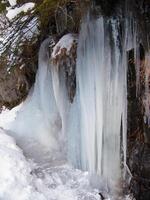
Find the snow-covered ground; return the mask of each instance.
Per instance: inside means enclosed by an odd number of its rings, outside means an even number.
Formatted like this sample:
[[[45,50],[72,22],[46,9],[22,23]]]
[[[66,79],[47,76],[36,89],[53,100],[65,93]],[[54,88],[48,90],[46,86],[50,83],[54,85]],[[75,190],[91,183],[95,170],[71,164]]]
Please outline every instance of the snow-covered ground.
[[[7,131],[0,127],[0,184],[1,182],[0,191],[0,200],[101,200],[97,190],[91,188],[89,182],[89,176],[87,172],[82,172],[79,170],[75,169],[70,165],[66,163],[61,164],[55,166],[50,163],[48,163],[45,168],[43,164],[33,162],[33,160],[24,155],[23,148],[22,150],[20,144],[16,145],[15,139],[13,137],[9,136]],[[21,105],[9,111],[10,110],[4,110],[0,115],[0,126],[6,129],[10,122],[14,121],[18,111],[22,105]],[[21,139],[24,141],[24,138]]]
[[[66,165],[44,169],[40,168],[40,166],[37,166],[30,161],[24,156],[22,151],[15,143],[14,139],[7,135],[1,128],[0,133],[0,181],[1,185],[0,190],[0,199],[3,200],[66,200],[89,199],[99,199],[97,195],[96,196],[96,191],[91,192],[89,187],[88,178],[88,173],[82,173],[81,171],[72,169],[70,166]]]

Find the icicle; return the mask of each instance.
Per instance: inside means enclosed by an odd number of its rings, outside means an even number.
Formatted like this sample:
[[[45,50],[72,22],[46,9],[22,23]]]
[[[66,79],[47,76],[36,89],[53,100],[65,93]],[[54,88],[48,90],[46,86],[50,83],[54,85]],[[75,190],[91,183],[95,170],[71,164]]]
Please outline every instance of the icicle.
[[[147,52],[145,56],[145,92],[144,99],[145,115],[145,122],[149,127],[150,125],[150,87],[149,83],[150,79],[150,52]]]
[[[64,98],[65,94],[65,85],[63,79],[63,75],[61,74],[62,79],[60,79],[59,73],[56,69],[54,65],[50,64],[49,51],[49,47],[50,39],[46,39],[42,44],[39,53],[39,67],[37,72],[36,79],[34,87],[31,91],[27,99],[24,103],[15,120],[8,128],[10,130],[17,141],[22,147],[25,153],[27,153],[29,157],[34,157],[36,160],[36,162],[44,163],[48,164],[50,160],[53,160],[60,159],[60,163],[65,157],[65,152],[66,148],[64,148],[64,131],[66,124],[66,118],[65,110],[67,113],[66,101],[65,103],[66,98]],[[24,140],[21,140],[23,136]]]
[[[126,63],[125,55],[123,59],[119,45],[118,36],[118,25],[116,20],[106,20],[101,17],[96,20],[92,19],[88,16],[82,25],[80,34],[78,51],[77,66],[77,94],[79,94],[78,99],[80,110],[79,118],[80,124],[80,136],[75,139],[81,139],[81,152],[80,159],[76,159],[77,161],[81,159],[81,165],[82,169],[90,171],[91,174],[96,174],[102,176],[108,184],[114,188],[119,182],[121,178],[121,152],[120,148],[121,144],[120,138],[121,130],[121,125],[122,123],[124,154],[124,158],[126,155],[126,134],[127,100]],[[76,152],[74,156],[77,156]]]

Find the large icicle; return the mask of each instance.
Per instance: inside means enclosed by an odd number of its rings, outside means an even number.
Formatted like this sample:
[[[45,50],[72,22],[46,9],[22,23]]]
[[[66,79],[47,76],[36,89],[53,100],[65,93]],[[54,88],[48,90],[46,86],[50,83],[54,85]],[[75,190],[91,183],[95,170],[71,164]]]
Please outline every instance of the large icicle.
[[[60,96],[54,95],[58,92],[57,81],[53,75],[53,70],[54,66],[50,64],[49,51],[49,46],[50,40],[48,39],[42,43],[39,53],[39,66],[34,87],[30,93],[27,99],[23,104],[17,115],[15,120],[7,127],[12,133],[12,134],[16,139],[18,144],[22,147],[24,151],[29,157],[34,158],[37,162],[44,163],[48,163],[52,158],[53,162],[56,159],[62,161],[64,153],[61,148],[62,136],[62,128],[63,130],[62,124],[64,120],[61,116],[64,116],[65,105],[62,99],[62,105],[59,105],[60,101]],[[62,90],[64,87],[64,83],[60,83],[62,84]],[[60,91],[63,93],[65,91]],[[61,100],[63,97],[61,95]]]
[[[79,94],[78,102],[79,102],[80,113],[79,115],[80,127],[78,131],[81,135],[81,142],[81,153],[80,157],[82,169],[88,170],[93,174],[101,175],[110,186],[118,184],[121,178],[121,150],[122,146],[121,139],[121,133],[122,131],[124,141],[126,138],[126,117],[127,107],[126,102],[127,96],[126,87],[126,60],[122,54],[119,46],[118,27],[117,20],[106,20],[101,17],[97,19],[92,19],[88,16],[82,25],[80,34],[78,51],[77,66],[77,94]],[[124,146],[125,151],[125,142],[123,142]],[[75,152],[75,156],[77,156]]]

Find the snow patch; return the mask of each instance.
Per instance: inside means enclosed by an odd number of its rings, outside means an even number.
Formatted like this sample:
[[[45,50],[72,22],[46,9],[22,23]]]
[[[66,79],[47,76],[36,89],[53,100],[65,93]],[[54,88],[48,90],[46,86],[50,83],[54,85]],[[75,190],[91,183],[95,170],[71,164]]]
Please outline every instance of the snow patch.
[[[76,170],[70,166],[66,164],[61,166],[53,167],[49,164],[49,168],[43,168],[28,160],[26,158],[23,154],[22,150],[17,146],[14,139],[6,134],[6,132],[2,129],[0,129],[0,181],[1,185],[0,190],[0,199],[3,200],[55,200],[99,200],[99,196],[97,191],[90,188],[88,178],[88,173],[79,171],[81,170]]]
[[[18,105],[20,106],[17,106],[10,110],[5,108],[4,106],[3,109],[0,115],[0,127],[2,127],[6,129],[7,129],[10,123],[14,121],[18,111],[19,111],[22,106],[22,104]]]
[[[73,44],[73,43],[77,41],[77,36],[74,34],[67,34],[63,36],[54,47],[51,55],[51,58],[54,59],[59,55],[61,54],[62,49],[65,49],[66,50],[66,54],[69,54],[70,51]]]
[[[8,0],[10,5],[13,6],[17,5],[16,4],[16,0]]]
[[[28,11],[33,9],[35,5],[35,3],[27,3],[23,4],[21,7],[11,8],[7,8],[7,12],[8,11],[6,15],[9,20],[11,20],[16,17],[16,16],[22,12],[26,13]]]
[[[46,200],[46,199],[42,193],[38,191],[37,190],[34,186],[34,178],[31,174],[32,170],[31,167],[25,158],[22,151],[21,150],[15,143],[14,139],[9,136],[5,134],[4,130],[0,129],[0,181],[1,185],[0,190],[0,199],[7,200],[31,200],[35,199],[40,200]]]

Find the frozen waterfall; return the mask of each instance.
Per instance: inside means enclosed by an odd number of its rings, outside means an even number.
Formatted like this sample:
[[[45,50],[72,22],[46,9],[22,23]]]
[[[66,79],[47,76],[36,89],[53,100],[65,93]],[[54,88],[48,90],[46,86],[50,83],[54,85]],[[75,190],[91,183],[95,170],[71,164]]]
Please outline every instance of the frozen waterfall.
[[[84,170],[88,170],[95,178],[95,174],[99,175],[105,181],[107,185],[113,188],[118,187],[121,182],[122,175],[122,171],[125,166],[126,160],[126,151],[127,107],[127,87],[126,74],[127,76],[126,54],[122,52],[119,39],[119,25],[116,20],[107,20],[102,17],[96,19],[92,19],[88,15],[82,24],[81,29],[78,48],[76,77],[77,75],[77,95],[76,95],[73,107],[76,107],[77,112],[73,112],[77,114],[76,119],[79,119],[76,123],[76,136],[72,136],[75,140],[69,144],[75,143],[76,148],[74,148],[74,152],[72,152],[73,162],[77,162],[76,166],[80,167]],[[76,150],[80,149],[80,154]]]
[[[23,149],[26,154],[31,158],[35,158],[35,162],[41,162],[49,164],[50,161],[56,160],[61,162],[66,156],[66,151],[64,147],[64,129],[66,122],[65,118],[67,110],[67,105],[65,99],[65,84],[61,82],[63,81],[63,77],[59,78],[56,66],[50,65],[49,51],[50,39],[46,39],[42,44],[39,53],[39,65],[37,73],[34,87],[31,91],[20,110],[19,110],[15,120],[6,127],[11,131],[11,135],[15,136],[17,142]]]
[[[10,124],[7,128],[16,139],[18,143],[29,157],[34,159],[38,162],[49,165],[54,165],[67,159],[72,162],[75,167],[90,172],[92,178],[100,188],[100,181],[107,189],[111,188],[113,193],[117,188],[121,188],[122,178],[126,163],[127,102],[127,69],[126,48],[124,52],[123,50],[126,40],[121,47],[118,19],[106,19],[102,17],[92,18],[89,14],[83,21],[81,28],[78,45],[77,56],[76,79],[76,94],[73,103],[70,103],[67,92],[64,71],[57,65],[50,63],[49,50],[48,50],[50,39],[45,40],[42,44],[39,53],[39,65],[37,74],[35,84],[28,97],[19,111],[14,122]]]

